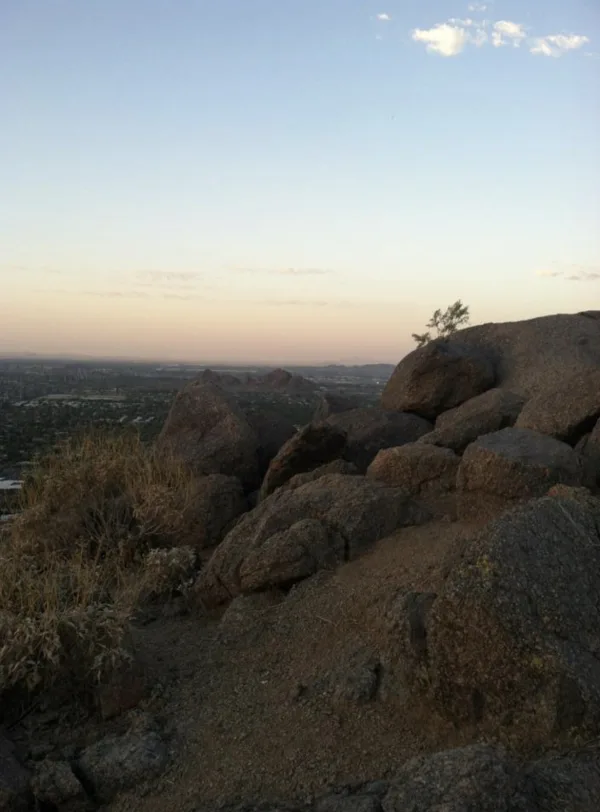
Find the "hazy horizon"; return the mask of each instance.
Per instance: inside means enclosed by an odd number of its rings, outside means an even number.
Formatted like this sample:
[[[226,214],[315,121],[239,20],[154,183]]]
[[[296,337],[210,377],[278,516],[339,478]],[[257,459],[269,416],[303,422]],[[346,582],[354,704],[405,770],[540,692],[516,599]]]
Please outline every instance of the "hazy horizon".
[[[0,132],[0,352],[192,363],[271,365],[394,363],[414,347],[410,334],[423,331],[433,311],[461,298],[470,307],[473,324],[600,308],[600,9],[588,0],[499,0],[495,2],[391,0],[304,0],[299,4],[260,0],[186,0],[175,7],[160,0],[20,0],[0,8],[0,67],[10,80],[2,89],[3,126]]]

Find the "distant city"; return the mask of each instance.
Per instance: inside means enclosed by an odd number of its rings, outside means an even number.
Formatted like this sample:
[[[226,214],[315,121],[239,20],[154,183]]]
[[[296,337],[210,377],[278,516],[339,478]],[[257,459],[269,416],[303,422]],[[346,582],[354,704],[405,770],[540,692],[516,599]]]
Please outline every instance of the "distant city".
[[[375,402],[394,368],[389,364],[306,366],[288,366],[285,370],[264,366],[227,366],[223,365],[54,358],[29,355],[19,356],[0,356],[0,515],[10,513],[18,494],[19,483],[37,457],[51,451],[62,441],[90,429],[137,431],[144,441],[151,442],[160,431],[175,395],[188,382],[196,378],[215,382],[231,390],[240,403],[252,411],[271,410],[284,415],[298,426],[309,422],[320,397],[329,390],[352,395],[366,404]]]

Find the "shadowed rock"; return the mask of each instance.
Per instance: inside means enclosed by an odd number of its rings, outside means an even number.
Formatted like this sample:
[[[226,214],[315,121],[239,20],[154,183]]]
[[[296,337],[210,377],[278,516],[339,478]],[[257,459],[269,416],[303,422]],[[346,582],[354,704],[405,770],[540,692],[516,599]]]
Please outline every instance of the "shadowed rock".
[[[259,501],[264,499],[295,475],[308,472],[339,457],[346,443],[346,432],[327,424],[309,424],[292,437],[280,450],[270,464],[260,490]]]
[[[597,735],[600,730],[600,669],[598,629],[600,625],[600,502],[583,489],[555,486],[550,495],[514,509],[484,528],[468,546],[461,564],[452,571],[434,603],[428,624],[428,653],[434,695],[442,712],[459,722],[477,722],[488,717],[522,727],[523,739],[532,742],[573,729]]]
[[[416,415],[389,411],[376,407],[367,407],[348,411],[334,415],[327,419],[327,424],[345,432],[348,438],[343,452],[344,459],[355,464],[361,473],[365,473],[369,465],[381,449],[400,446],[414,442],[431,430],[431,423]]]

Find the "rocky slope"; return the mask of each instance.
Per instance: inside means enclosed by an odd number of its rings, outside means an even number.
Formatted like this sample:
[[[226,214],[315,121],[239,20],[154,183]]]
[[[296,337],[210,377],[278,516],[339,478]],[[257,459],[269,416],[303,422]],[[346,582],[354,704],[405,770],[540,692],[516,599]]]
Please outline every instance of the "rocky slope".
[[[378,407],[366,410],[344,402],[321,411],[314,423],[292,436],[263,420],[259,432],[230,394],[214,383],[195,382],[178,395],[160,440],[185,459],[198,476],[199,513],[208,525],[196,543],[203,563],[190,590],[138,618],[131,628],[136,667],[105,689],[105,714],[76,720],[73,709],[37,708],[0,737],[0,810],[32,809],[193,812],[218,809],[349,812],[591,812],[600,806],[600,315],[594,312],[471,328],[417,350],[398,363]]]

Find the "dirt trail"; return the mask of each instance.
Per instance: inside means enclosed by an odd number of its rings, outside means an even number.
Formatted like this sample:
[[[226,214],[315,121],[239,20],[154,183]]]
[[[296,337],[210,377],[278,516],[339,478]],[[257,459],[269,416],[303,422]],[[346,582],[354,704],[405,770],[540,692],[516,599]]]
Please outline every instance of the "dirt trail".
[[[277,800],[312,797],[334,786],[385,777],[407,758],[419,752],[460,744],[469,735],[464,730],[461,738],[427,708],[421,708],[384,682],[375,702],[343,701],[310,688],[347,664],[355,653],[366,650],[379,655],[388,643],[382,630],[383,607],[398,590],[438,591],[448,562],[459,554],[463,541],[475,530],[474,525],[439,521],[406,529],[378,543],[368,554],[333,573],[323,574],[297,586],[283,602],[236,616],[231,610],[223,622],[193,616],[158,621],[137,631],[137,643],[155,681],[165,687],[156,713],[176,744],[173,765],[157,783],[119,798],[110,808],[114,812],[185,812],[236,800]]]

